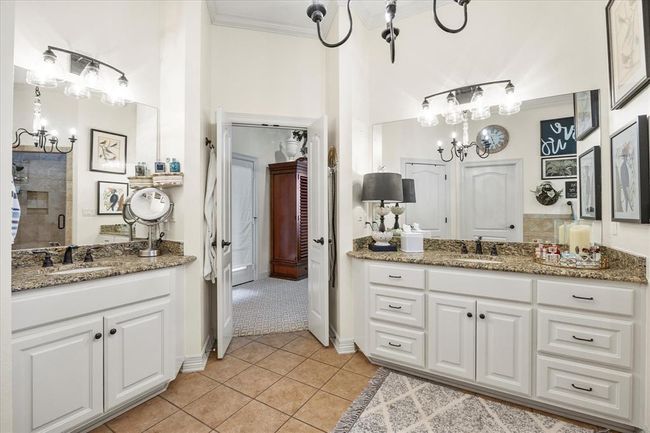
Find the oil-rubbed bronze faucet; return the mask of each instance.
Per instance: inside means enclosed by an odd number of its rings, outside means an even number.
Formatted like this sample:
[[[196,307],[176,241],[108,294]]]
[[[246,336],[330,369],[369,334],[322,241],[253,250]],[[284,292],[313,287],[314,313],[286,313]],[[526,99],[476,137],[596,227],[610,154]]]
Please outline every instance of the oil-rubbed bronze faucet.
[[[73,250],[78,248],[78,246],[76,245],[70,245],[66,248],[63,259],[63,264],[72,264],[73,262]]]
[[[50,252],[46,250],[40,249],[42,250],[35,250],[31,252],[34,254],[44,254],[44,258],[43,262],[42,267],[46,268],[48,267],[52,267],[53,265],[52,257]]]
[[[475,246],[475,253],[478,255],[483,254],[482,243],[482,236],[478,236],[476,237]]]

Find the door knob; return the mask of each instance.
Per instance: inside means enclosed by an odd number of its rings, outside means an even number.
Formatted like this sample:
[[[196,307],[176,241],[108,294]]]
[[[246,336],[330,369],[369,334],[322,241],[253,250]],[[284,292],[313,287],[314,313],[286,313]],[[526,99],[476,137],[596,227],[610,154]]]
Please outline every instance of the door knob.
[[[102,338],[102,333],[99,332],[95,334],[94,337],[97,341],[98,340]]]
[[[222,248],[224,248],[231,245],[231,242],[230,242],[223,240],[222,240],[221,244]]]
[[[109,330],[110,335],[115,335],[117,333],[117,329],[116,328],[112,328],[111,330],[110,328],[110,332]]]
[[[318,239],[313,239],[313,241],[322,245],[324,245],[325,242],[323,237],[322,237]]]
[[[514,229],[515,227],[514,223],[513,225],[512,223],[510,226],[509,224],[509,229]]]
[[[473,316],[474,315],[470,312],[468,312],[467,315],[468,318],[472,318]]]
[[[486,315],[485,317],[485,314],[481,314],[483,313],[479,314],[479,318],[481,319],[485,319]]]

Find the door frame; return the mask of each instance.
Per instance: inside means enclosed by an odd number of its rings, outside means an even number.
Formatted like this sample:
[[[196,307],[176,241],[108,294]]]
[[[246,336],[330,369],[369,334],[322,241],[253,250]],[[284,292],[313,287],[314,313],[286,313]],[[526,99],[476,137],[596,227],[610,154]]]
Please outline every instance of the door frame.
[[[253,167],[253,191],[252,198],[253,204],[252,208],[253,218],[253,251],[252,255],[253,259],[253,273],[255,277],[255,280],[259,279],[258,268],[259,259],[258,255],[259,251],[258,240],[258,214],[257,179],[258,158],[236,152],[232,152],[232,161],[239,160],[252,163]]]
[[[458,237],[462,238],[464,234],[462,227],[466,226],[464,219],[464,212],[462,212],[462,205],[466,197],[464,182],[465,171],[467,168],[497,166],[506,166],[513,165],[515,169],[515,175],[518,181],[514,183],[515,191],[515,195],[518,199],[515,208],[516,219],[517,218],[515,231],[517,238],[514,242],[523,242],[523,214],[524,210],[523,183],[523,159],[512,159],[490,160],[488,159],[484,161],[473,161],[461,163],[458,178],[458,205],[457,214],[462,221],[459,221]]]
[[[441,239],[451,239],[454,226],[453,222],[455,217],[455,213],[451,206],[451,197],[452,193],[451,182],[451,177],[449,163],[443,161],[426,158],[420,158],[402,157],[400,160],[400,173],[404,179],[406,175],[406,165],[409,164],[432,165],[444,167],[447,183],[447,191],[445,203],[449,221],[445,224],[444,237]]]

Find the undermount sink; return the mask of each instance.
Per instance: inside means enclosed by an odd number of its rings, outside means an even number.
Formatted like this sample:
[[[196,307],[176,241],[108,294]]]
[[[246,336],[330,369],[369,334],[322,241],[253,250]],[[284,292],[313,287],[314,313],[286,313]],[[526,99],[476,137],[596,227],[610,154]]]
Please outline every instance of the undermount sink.
[[[459,259],[455,259],[455,261],[469,263],[490,264],[498,264],[502,263],[502,261],[494,259],[485,259],[465,258],[457,258]]]
[[[86,273],[105,270],[112,268],[109,266],[105,266],[101,267],[97,267],[79,268],[52,272],[51,275],[57,275],[78,274]]]

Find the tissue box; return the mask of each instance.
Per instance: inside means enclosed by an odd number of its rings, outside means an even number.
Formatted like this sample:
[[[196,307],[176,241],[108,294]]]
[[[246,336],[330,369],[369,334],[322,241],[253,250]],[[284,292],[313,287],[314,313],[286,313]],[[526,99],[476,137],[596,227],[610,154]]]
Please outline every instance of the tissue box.
[[[406,252],[423,252],[423,233],[413,232],[402,232],[401,237],[401,251]]]

